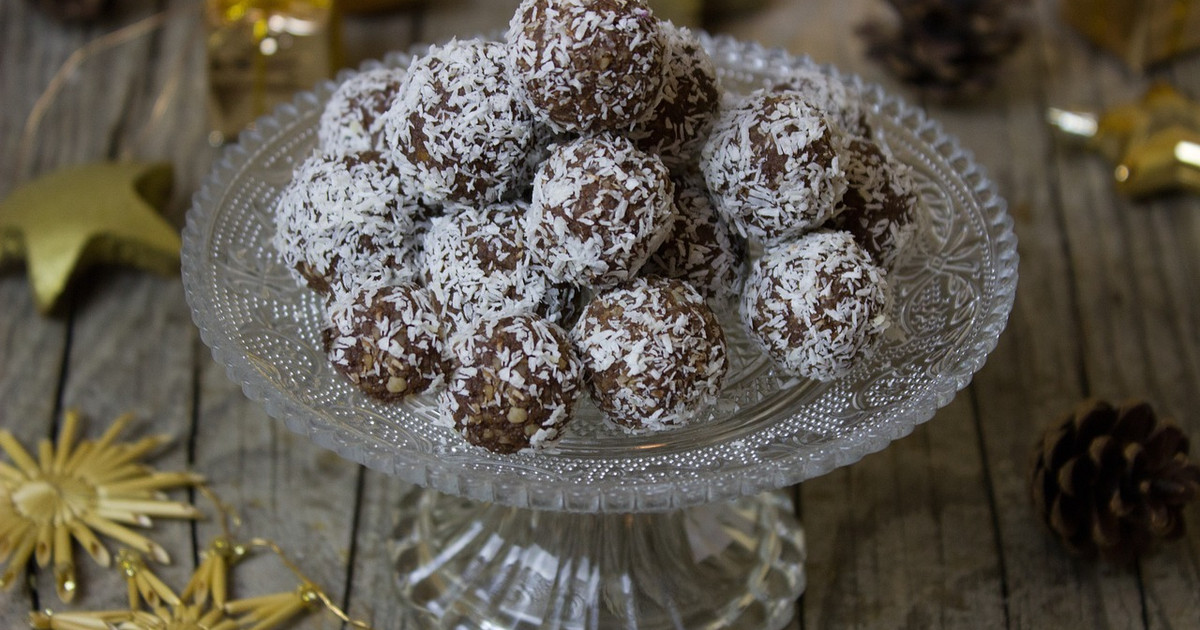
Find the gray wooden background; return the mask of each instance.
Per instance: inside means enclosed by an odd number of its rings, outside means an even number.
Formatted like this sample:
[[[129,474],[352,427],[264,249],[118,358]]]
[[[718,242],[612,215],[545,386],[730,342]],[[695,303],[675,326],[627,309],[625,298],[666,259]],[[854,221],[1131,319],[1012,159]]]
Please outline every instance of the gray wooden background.
[[[1200,437],[1200,196],[1134,203],[1113,194],[1106,162],[1057,142],[1042,122],[1047,106],[1103,108],[1135,99],[1154,78],[1200,96],[1200,56],[1184,58],[1149,74],[1134,73],[1092,49],[1059,21],[1054,0],[1032,0],[1028,40],[1007,63],[995,93],[971,108],[928,108],[986,167],[1010,204],[1020,242],[1020,283],[1015,309],[1000,344],[973,383],[931,421],[887,450],[794,489],[809,541],[808,591],[798,603],[795,627],[932,628],[1200,628],[1200,523],[1188,536],[1126,570],[1072,559],[1034,521],[1024,486],[1030,451],[1042,426],[1083,397],[1143,397]],[[22,272],[0,274],[0,424],[28,444],[50,434],[64,407],[82,408],[93,436],[124,410],[139,418],[130,435],[166,431],[177,438],[156,465],[197,470],[244,516],[246,532],[276,540],[350,613],[387,629],[401,619],[386,564],[386,539],[401,483],[338,458],[290,432],[241,395],[198,340],[178,279],[110,268],[89,273],[61,318],[38,316]],[[65,165],[122,157],[173,162],[177,183],[168,218],[181,227],[189,200],[215,155],[205,141],[202,21],[196,0],[117,0],[118,12],[97,24],[64,26],[37,12],[27,0],[1,0],[0,16],[0,197],[31,177]],[[865,56],[853,28],[866,17],[888,12],[882,0],[770,0],[759,12],[717,20],[709,28],[811,56],[905,92]],[[444,0],[383,17],[346,19],[346,40],[351,63],[419,42],[492,31],[505,25],[516,0]],[[112,29],[163,9],[174,12],[164,28],[92,59],[69,82],[41,125],[27,168],[16,172],[20,128],[52,75],[79,46]],[[159,573],[171,584],[182,585],[216,525],[161,522],[154,536],[171,550],[177,562]],[[29,609],[58,605],[50,576],[46,572],[0,596],[0,627],[21,628]],[[123,580],[80,559],[82,590],[76,609],[124,608]],[[261,593],[291,589],[295,582],[277,563],[265,559],[239,569],[236,588]],[[165,116],[155,118],[149,111],[173,76],[183,76]],[[329,615],[313,615],[297,628],[334,628],[341,625]]]

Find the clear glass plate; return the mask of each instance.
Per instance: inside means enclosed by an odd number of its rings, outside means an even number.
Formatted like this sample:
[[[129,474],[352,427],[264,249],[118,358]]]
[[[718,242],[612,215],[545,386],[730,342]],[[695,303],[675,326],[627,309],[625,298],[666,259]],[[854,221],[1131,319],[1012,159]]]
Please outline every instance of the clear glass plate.
[[[874,130],[899,159],[913,166],[921,195],[919,237],[891,276],[897,297],[896,326],[878,354],[847,377],[829,384],[790,380],[777,374],[727,316],[733,366],[720,402],[708,420],[663,433],[633,436],[605,424],[591,403],[584,403],[557,452],[498,455],[467,445],[456,433],[435,424],[436,400],[430,395],[402,405],[372,402],[332,370],[319,346],[320,304],[317,294],[296,285],[271,244],[274,206],[293,169],[313,149],[319,112],[337,84],[327,81],[261,119],[226,150],[195,197],[184,234],[183,273],[188,300],[204,341],[247,395],[292,429],[349,459],[431,489],[522,508],[594,512],[661,511],[739,497],[800,482],[853,462],[909,433],[964,388],[995,346],[1012,307],[1017,279],[1016,241],[1003,199],[970,154],[919,109],[853,77],[838,76],[862,99]],[[744,92],[800,68],[815,67],[810,60],[727,38],[703,36],[728,91]],[[407,65],[409,54],[391,54],[382,64]]]

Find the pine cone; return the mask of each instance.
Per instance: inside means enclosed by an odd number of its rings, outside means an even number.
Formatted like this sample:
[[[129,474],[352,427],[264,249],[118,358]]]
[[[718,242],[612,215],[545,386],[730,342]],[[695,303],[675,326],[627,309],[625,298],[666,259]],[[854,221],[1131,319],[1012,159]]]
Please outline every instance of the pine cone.
[[[1183,507],[1200,492],[1200,467],[1188,461],[1188,439],[1176,425],[1158,420],[1152,408],[1145,402],[1128,401],[1116,408],[1103,401],[1087,400],[1065,415],[1058,425],[1047,430],[1034,454],[1031,489],[1035,510],[1072,553],[1090,557],[1098,555],[1117,563],[1127,563],[1149,548],[1156,539],[1176,539],[1184,533]]]
[[[900,24],[898,30],[876,21],[859,26],[859,33],[867,40],[867,55],[880,62],[903,81],[913,85],[927,96],[943,102],[979,96],[994,84],[999,62],[1017,47],[1023,35],[1021,24],[1011,13],[1014,0],[887,0],[898,13]]]

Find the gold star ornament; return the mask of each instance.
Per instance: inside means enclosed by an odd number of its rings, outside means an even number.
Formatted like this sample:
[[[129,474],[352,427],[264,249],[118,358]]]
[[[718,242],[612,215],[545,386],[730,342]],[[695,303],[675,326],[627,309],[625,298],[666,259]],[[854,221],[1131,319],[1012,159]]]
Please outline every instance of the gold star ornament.
[[[140,463],[139,459],[167,441],[159,435],[128,443],[115,442],[117,436],[133,417],[127,414],[116,419],[99,439],[76,441],[80,416],[75,411],[67,411],[55,444],[42,439],[35,459],[8,430],[0,430],[0,449],[7,454],[12,464],[0,461],[0,563],[7,561],[7,567],[0,576],[0,587],[9,589],[32,556],[42,568],[52,563],[58,596],[64,603],[74,599],[76,584],[73,540],[78,542],[99,565],[108,566],[112,556],[97,534],[111,538],[165,563],[171,560],[163,547],[128,527],[151,527],[151,517],[194,519],[202,514],[191,504],[166,500],[161,490],[201,484],[202,477],[188,472],[157,472]]]
[[[0,203],[0,270],[25,263],[38,310],[45,314],[53,311],[73,278],[84,269],[97,264],[125,265],[170,275],[179,270],[180,235],[158,212],[168,199],[172,177],[171,165],[163,163],[117,163],[101,162],[57,170],[19,187]]]
[[[1152,86],[1138,102],[1119,106],[1099,115],[1090,112],[1074,111],[1052,108],[1046,113],[1049,123],[1070,137],[1081,139],[1086,145],[1114,163],[1113,177],[1118,191],[1133,197],[1141,197],[1172,190],[1181,190],[1200,193],[1200,103],[1189,99],[1169,84],[1160,83]]]

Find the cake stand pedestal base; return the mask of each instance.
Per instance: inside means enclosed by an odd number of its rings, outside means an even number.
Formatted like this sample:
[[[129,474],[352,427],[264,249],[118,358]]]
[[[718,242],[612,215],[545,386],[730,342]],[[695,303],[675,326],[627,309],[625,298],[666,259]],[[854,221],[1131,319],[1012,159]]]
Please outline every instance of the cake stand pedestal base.
[[[526,510],[482,503],[415,488],[403,499],[392,554],[401,597],[416,609],[423,626],[438,628],[640,628],[735,628],[776,629],[786,624],[795,613],[797,600],[804,588],[804,537],[788,497],[776,492],[666,513],[584,514]]]

